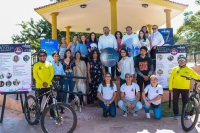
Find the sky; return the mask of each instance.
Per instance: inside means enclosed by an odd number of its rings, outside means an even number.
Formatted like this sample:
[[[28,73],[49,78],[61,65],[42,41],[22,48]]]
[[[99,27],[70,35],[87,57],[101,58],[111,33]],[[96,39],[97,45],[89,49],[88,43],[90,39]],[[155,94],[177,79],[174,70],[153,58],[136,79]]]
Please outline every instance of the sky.
[[[35,20],[38,20],[42,18],[41,16],[37,14],[34,10],[34,8],[41,6],[46,5],[50,3],[50,0],[0,0],[0,20],[1,18],[0,25],[0,44],[11,43],[12,43],[12,41],[11,36],[20,32],[21,28],[20,27],[15,24],[17,24],[21,23],[23,21],[29,21],[31,17],[32,18]],[[173,1],[186,4],[189,4],[189,7],[184,11],[191,11],[196,12],[200,7],[200,6],[198,6],[193,2],[196,0],[173,0]],[[178,27],[182,25],[183,21],[183,14],[178,15],[178,16],[171,20],[172,27],[173,27],[175,32]],[[160,27],[163,28],[167,27],[164,25]]]

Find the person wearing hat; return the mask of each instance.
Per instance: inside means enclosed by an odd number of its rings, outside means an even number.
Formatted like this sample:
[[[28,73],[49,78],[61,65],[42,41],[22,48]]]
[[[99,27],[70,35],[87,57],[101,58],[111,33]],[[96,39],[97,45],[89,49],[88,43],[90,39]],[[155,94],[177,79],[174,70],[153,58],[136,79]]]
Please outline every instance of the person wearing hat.
[[[144,104],[144,108],[146,115],[147,118],[151,118],[149,111],[151,107],[152,109],[154,114],[154,118],[156,119],[160,119],[162,116],[161,97],[162,99],[163,93],[163,88],[162,86],[158,84],[158,77],[155,75],[151,75],[150,80],[150,84],[146,86],[142,94],[142,96],[145,102]],[[146,95],[147,93],[147,97]]]
[[[182,56],[179,56],[178,58],[178,62],[179,66],[174,67],[171,72],[169,82],[169,92],[172,93],[173,93],[173,105],[174,119],[178,119],[179,114],[178,103],[179,98],[180,94],[181,94],[183,106],[182,106],[183,108],[188,99],[189,95],[190,85],[190,81],[183,77],[181,77],[181,75],[191,77],[195,79],[196,79],[200,80],[200,75],[198,74],[192,69],[187,66],[186,65],[187,61],[186,57]],[[185,119],[187,119],[187,116],[185,116]]]
[[[143,83],[144,85],[144,89],[150,82],[150,80],[149,79],[152,74],[153,70],[153,63],[151,58],[146,55],[148,50],[147,47],[143,46],[140,49],[140,57],[136,59],[134,64],[136,73],[137,73],[137,84],[138,84],[140,88],[140,92],[142,95]]]
[[[132,82],[133,79],[132,74],[127,73],[126,75],[125,73],[125,77],[126,83],[123,84],[120,89],[121,95],[121,99],[118,103],[118,105],[124,112],[123,111],[123,116],[126,117],[128,112],[127,113],[128,109],[131,109],[133,113],[133,116],[138,116],[137,111],[138,113],[138,110],[142,109],[142,103],[139,101],[140,97],[140,91],[139,87],[136,83]]]

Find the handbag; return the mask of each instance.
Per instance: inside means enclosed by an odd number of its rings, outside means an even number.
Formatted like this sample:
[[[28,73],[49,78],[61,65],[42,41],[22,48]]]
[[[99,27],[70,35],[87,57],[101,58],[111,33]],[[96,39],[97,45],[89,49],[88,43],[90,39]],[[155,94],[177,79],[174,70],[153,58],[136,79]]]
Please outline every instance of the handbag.
[[[76,86],[78,92],[82,92],[84,95],[86,92],[86,84],[82,81],[81,83],[80,80]],[[83,72],[79,65],[76,65],[79,69],[81,71],[83,78],[84,76]]]

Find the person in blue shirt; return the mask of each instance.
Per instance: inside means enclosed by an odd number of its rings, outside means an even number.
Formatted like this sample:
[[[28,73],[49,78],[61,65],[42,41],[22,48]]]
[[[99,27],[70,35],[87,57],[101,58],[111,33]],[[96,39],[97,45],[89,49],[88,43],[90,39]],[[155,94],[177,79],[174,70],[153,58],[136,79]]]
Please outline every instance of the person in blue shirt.
[[[81,54],[81,60],[83,60],[87,65],[88,59],[88,53],[87,44],[87,40],[85,35],[82,35],[80,39],[80,41],[76,47],[76,52],[80,52]]]
[[[60,90],[63,90],[63,77],[59,76],[60,75],[65,75],[64,68],[63,70],[63,66],[59,61],[59,57],[60,59],[59,53],[55,52],[52,54],[52,56],[54,60],[55,61],[51,62],[54,68],[54,81],[57,81],[58,82],[60,87],[56,89]],[[61,102],[62,92],[57,92],[57,94],[56,98],[57,102]]]

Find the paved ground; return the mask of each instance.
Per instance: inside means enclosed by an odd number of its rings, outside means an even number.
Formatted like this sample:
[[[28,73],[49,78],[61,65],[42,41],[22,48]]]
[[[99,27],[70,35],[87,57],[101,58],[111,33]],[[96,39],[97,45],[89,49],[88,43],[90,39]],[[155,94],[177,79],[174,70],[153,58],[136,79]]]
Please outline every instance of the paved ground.
[[[82,111],[82,113],[76,112],[78,117],[78,123],[76,129],[74,133],[184,133],[184,132],[181,127],[180,120],[173,120],[173,118],[163,118],[160,120],[150,119],[146,119],[145,117],[144,110],[141,110],[138,117],[133,117],[132,114],[128,114],[126,118],[122,116],[121,117],[122,113],[117,107],[117,116],[114,118],[109,117],[107,118],[103,118],[102,115],[102,111],[100,108],[84,107]],[[5,115],[4,120],[2,124],[0,124],[0,133],[42,133],[42,131],[40,125],[36,125],[32,126],[27,123],[26,121],[23,113],[7,109],[5,111]],[[197,129],[194,129],[194,130],[189,133],[198,133]]]

